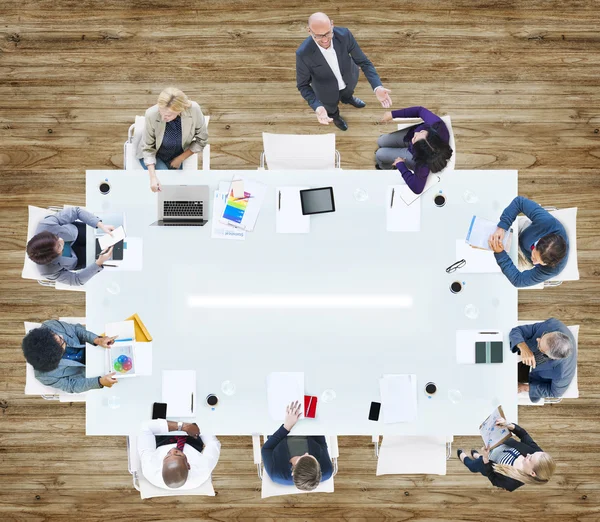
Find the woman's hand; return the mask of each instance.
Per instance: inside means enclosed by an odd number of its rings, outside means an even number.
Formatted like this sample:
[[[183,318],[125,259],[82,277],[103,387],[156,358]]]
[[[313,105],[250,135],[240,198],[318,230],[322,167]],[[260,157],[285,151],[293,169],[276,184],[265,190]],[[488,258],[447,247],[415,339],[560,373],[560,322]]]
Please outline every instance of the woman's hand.
[[[381,123],[385,123],[389,122],[393,120],[392,112],[390,111],[386,111],[383,115],[381,119]]]
[[[152,175],[150,179],[150,187],[153,193],[154,192],[158,192],[162,190],[161,185],[156,175]]]
[[[488,446],[483,446],[479,452],[483,459],[483,461],[486,465],[489,461],[489,454],[490,450]]]
[[[393,165],[396,166],[400,163],[404,163],[406,161],[402,158],[399,157],[394,160]]]
[[[496,420],[496,426],[503,428],[506,428],[512,431],[514,428],[514,424],[512,423],[508,423],[504,418],[500,418]]]
[[[286,411],[284,422],[284,427],[287,431],[291,431],[291,430],[298,420],[302,413],[302,406],[300,402],[296,401],[287,406]]]
[[[171,168],[175,169],[179,169],[181,165],[183,162],[184,158],[180,156],[178,156],[174,158],[170,163]]]

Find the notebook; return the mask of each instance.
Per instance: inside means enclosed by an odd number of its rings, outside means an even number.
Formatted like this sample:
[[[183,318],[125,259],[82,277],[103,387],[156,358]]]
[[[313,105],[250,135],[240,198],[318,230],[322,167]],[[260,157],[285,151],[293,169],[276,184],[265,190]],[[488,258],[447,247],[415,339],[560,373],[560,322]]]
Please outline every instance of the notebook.
[[[416,194],[406,185],[401,185],[399,190],[401,199],[408,205],[410,205],[419,198],[432,187],[441,181],[441,177],[435,174],[430,174],[427,180],[424,188],[421,194]]]
[[[490,449],[494,448],[501,444],[511,437],[511,432],[507,428],[503,428],[496,426],[496,420],[500,418],[506,418],[501,406],[498,406],[485,420],[480,426],[479,429],[484,445]]]
[[[466,241],[471,247],[478,248],[485,250],[491,250],[488,243],[490,236],[497,230],[497,222],[491,221],[487,219],[473,216],[466,237]],[[506,251],[510,249],[510,242],[512,235],[512,229],[504,234],[503,244]]]
[[[167,404],[167,410],[172,417],[193,417],[195,414],[197,394],[196,393],[196,370],[162,370],[162,402]]]

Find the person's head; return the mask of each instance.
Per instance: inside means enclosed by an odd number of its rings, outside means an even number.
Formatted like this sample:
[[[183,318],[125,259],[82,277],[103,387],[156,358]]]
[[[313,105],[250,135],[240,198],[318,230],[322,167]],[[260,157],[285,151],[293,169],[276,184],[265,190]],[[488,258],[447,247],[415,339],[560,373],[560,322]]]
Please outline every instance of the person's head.
[[[532,263],[551,267],[555,266],[563,260],[567,253],[567,247],[566,242],[563,237],[558,234],[552,233],[540,238],[532,252]]]
[[[163,121],[168,122],[172,121],[178,117],[183,111],[191,107],[191,102],[185,94],[180,90],[174,87],[170,87],[163,90],[160,94],[157,101],[159,112]]]
[[[333,23],[328,16],[321,12],[318,12],[311,15],[308,20],[308,32],[317,44],[326,49],[330,47],[333,36]]]
[[[28,363],[32,365],[34,369],[43,372],[48,372],[57,368],[66,348],[66,343],[62,337],[45,327],[40,327],[32,330],[25,336],[22,342],[22,348],[24,356]]]
[[[541,337],[537,339],[539,350],[546,354],[546,355],[552,359],[562,359],[571,355],[573,347],[570,338],[562,332],[551,332],[549,333],[544,333]]]
[[[417,166],[426,165],[432,174],[443,170],[446,166],[453,153],[452,149],[448,142],[444,141],[439,134],[439,127],[442,123],[436,123],[415,133],[412,139],[413,149],[413,158]]]
[[[293,480],[295,485],[299,490],[308,491],[312,491],[320,484],[322,476],[320,465],[316,458],[306,453],[299,457],[293,466],[292,471]]]
[[[190,467],[186,455],[181,451],[173,447],[166,455],[163,460],[162,474],[163,480],[168,487],[174,489],[179,488],[185,484],[187,479]]]
[[[27,244],[26,250],[29,258],[38,265],[45,265],[49,263],[59,256],[63,249],[64,245],[64,240],[48,231],[44,231],[32,237]]]
[[[547,453],[541,451],[527,455],[522,463],[522,467],[519,469],[513,466],[502,464],[493,464],[493,468],[496,472],[527,484],[543,485],[547,483],[553,475],[555,471],[556,465],[551,456]]]

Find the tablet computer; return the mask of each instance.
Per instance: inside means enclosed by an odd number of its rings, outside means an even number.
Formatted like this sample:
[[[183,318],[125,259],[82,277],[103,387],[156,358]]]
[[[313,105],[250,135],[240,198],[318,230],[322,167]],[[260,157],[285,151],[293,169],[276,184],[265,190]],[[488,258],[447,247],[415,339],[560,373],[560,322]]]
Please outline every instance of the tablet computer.
[[[300,195],[302,211],[302,215],[307,215],[332,212],[335,212],[335,205],[332,187],[325,187],[323,188],[319,188],[300,190]]]

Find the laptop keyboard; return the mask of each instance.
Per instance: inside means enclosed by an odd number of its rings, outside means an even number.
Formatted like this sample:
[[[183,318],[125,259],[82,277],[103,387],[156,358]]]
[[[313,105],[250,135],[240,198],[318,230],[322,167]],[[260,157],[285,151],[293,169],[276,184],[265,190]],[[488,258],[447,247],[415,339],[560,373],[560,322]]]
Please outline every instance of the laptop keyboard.
[[[163,212],[163,217],[203,217],[203,201],[164,201]]]

